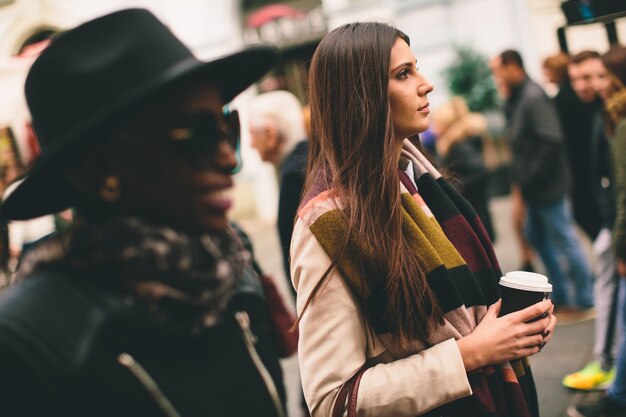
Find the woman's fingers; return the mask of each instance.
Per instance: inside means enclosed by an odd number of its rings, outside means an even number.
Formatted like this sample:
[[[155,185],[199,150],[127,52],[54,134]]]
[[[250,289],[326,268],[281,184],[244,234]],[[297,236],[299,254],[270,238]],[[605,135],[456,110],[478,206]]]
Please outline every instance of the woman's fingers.
[[[551,314],[547,319],[548,322],[546,328],[540,333],[541,339],[537,345],[539,353],[552,339],[552,335],[554,334],[554,329],[556,325],[557,320],[555,316]]]
[[[514,358],[518,358],[517,359],[525,357],[531,356],[541,351],[542,347],[541,344],[537,344],[539,345],[533,345],[526,347],[520,349],[515,352]]]
[[[525,309],[497,318],[501,305],[501,299],[490,307],[478,326],[472,333],[458,341],[466,368],[472,370],[483,365],[501,363],[506,361],[536,354],[551,340],[556,322],[556,317],[552,314],[553,306],[550,300],[540,302]],[[481,352],[479,356],[475,354]]]
[[[545,332],[549,325],[551,321],[550,316],[547,315],[543,318],[526,324],[525,329],[525,334],[532,334],[541,333]]]
[[[543,330],[544,339],[547,343],[551,340],[554,333],[554,330],[557,323],[557,319],[555,315],[550,315],[549,317],[550,321],[548,325],[544,331]]]
[[[544,337],[540,334],[534,334],[536,335],[528,336],[523,339],[522,343],[521,343],[523,348],[529,348],[535,346],[537,346],[544,342]]]
[[[497,318],[500,312],[502,303],[502,299],[498,299],[495,303],[489,306],[487,312],[486,316],[491,316],[489,317]]]

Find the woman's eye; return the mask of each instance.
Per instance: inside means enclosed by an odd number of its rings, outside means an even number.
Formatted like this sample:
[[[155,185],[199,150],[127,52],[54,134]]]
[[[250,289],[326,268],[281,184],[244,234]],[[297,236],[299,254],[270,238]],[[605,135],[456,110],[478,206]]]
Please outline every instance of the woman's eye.
[[[397,78],[400,79],[407,79],[410,73],[411,72],[407,69],[405,69],[398,73]]]

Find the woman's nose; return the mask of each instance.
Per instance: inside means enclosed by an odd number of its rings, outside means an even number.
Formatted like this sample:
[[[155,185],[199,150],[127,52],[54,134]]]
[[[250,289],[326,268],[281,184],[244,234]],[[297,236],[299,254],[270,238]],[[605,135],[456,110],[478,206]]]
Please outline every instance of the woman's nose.
[[[226,171],[230,172],[236,167],[238,163],[236,153],[237,150],[232,147],[227,141],[222,140],[218,142],[217,151],[215,157],[215,162],[218,167]]]
[[[427,80],[428,79],[423,78],[422,82],[418,88],[418,93],[420,96],[424,96],[427,94],[431,93],[434,89],[433,85]]]
[[[219,140],[214,150],[198,150],[194,155],[190,155],[190,162],[196,169],[207,170],[214,170],[227,173],[231,173],[237,166],[238,162],[235,149],[225,140]]]

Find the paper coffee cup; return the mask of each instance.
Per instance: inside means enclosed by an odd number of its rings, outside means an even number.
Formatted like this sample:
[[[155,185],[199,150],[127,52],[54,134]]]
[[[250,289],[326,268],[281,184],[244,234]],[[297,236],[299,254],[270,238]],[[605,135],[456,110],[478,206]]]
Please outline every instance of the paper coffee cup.
[[[510,271],[501,278],[499,283],[501,292],[502,304],[500,315],[508,314],[525,308],[543,300],[547,299],[552,291],[552,286],[545,275],[523,271]]]

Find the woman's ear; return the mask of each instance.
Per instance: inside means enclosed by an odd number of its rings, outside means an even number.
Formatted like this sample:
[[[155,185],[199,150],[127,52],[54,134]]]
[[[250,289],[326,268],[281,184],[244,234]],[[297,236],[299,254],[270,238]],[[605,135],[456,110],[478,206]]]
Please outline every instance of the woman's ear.
[[[114,169],[107,152],[101,152],[98,146],[90,149],[85,150],[66,171],[66,178],[70,186],[78,195],[80,200],[93,203],[99,201],[111,202],[119,199],[120,180],[118,176],[114,174]]]

